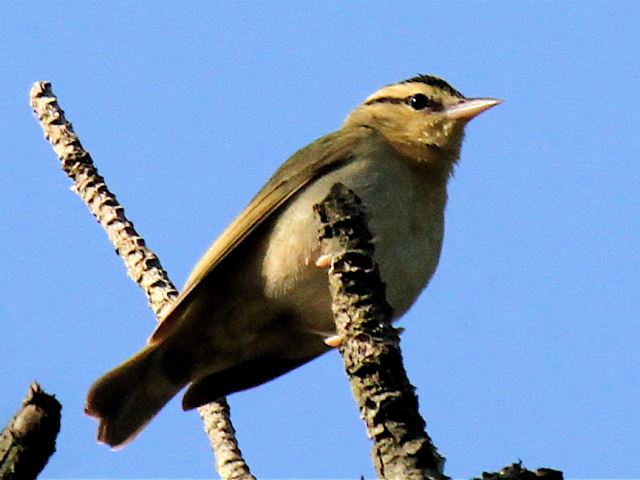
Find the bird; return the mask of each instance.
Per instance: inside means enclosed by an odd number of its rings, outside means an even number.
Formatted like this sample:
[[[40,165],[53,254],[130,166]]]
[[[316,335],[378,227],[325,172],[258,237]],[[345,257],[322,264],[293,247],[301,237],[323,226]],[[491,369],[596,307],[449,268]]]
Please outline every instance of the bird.
[[[98,441],[115,448],[130,442],[170,399],[188,386],[181,403],[184,410],[194,409],[235,392],[258,386],[306,363],[337,346],[326,268],[318,233],[321,227],[312,207],[322,201],[336,183],[342,183],[356,193],[364,205],[374,245],[374,260],[377,264],[394,320],[402,316],[419,296],[435,272],[442,249],[447,186],[459,157],[466,124],[475,116],[502,102],[493,98],[468,98],[438,76],[421,74],[378,90],[352,111],[338,130],[322,137],[295,153],[286,161],[199,260],[174,304],[138,353],[97,380],[86,395],[85,412],[99,421]]]

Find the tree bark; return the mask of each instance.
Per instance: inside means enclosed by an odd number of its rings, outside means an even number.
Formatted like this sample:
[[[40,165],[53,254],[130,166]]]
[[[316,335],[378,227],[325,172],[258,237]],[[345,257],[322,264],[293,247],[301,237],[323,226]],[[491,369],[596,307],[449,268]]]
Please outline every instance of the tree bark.
[[[36,478],[47,463],[49,458],[55,451],[55,441],[60,429],[61,406],[55,397],[44,392],[38,384],[34,382],[31,386],[19,410],[0,435],[0,480],[28,480]]]
[[[498,472],[492,473],[483,472],[481,479],[484,480],[563,480],[563,473],[560,471],[548,468],[541,468],[535,471],[528,470],[522,466],[522,462],[509,465]]]
[[[366,224],[365,209],[357,195],[342,184],[336,184],[322,203],[316,206],[316,211],[324,227],[319,235],[326,251],[332,256],[329,277],[333,313],[338,335],[341,339],[340,350],[355,399],[366,425],[369,436],[374,441],[372,455],[378,477],[385,479],[446,479],[443,473],[444,459],[438,452],[425,430],[425,423],[418,411],[418,399],[404,369],[400,349],[399,331],[391,325],[391,306],[386,302],[385,289],[373,259],[374,247]]]

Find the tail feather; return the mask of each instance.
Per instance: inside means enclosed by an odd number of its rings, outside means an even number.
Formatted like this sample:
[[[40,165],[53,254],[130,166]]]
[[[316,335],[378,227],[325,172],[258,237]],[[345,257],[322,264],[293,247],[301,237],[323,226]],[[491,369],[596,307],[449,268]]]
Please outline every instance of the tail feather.
[[[177,383],[169,378],[163,372],[160,360],[160,345],[150,345],[115,369],[101,377],[91,388],[88,394],[85,409],[86,414],[99,418],[98,441],[114,447],[122,446],[133,439],[158,412],[186,383]]]
[[[229,394],[254,387],[275,378],[312,360],[315,356],[296,359],[282,359],[263,356],[252,360],[246,361],[242,363],[199,379],[191,384],[184,396],[182,404],[184,410],[189,410],[209,403]]]

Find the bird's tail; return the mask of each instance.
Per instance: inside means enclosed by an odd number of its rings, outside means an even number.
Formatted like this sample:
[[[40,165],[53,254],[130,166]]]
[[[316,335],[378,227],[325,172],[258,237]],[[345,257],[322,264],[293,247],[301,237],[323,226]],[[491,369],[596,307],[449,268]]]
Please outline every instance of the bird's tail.
[[[133,357],[95,382],[88,393],[85,409],[86,414],[99,418],[98,441],[114,447],[121,446],[130,441],[187,382],[174,382],[164,373],[160,359],[162,345],[149,345]]]

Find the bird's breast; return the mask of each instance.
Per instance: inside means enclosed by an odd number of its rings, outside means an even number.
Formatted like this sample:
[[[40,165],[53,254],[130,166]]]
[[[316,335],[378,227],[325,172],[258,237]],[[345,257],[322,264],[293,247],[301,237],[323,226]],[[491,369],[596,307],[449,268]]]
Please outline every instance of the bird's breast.
[[[318,236],[320,226],[312,207],[324,199],[334,184],[339,182],[354,190],[363,202],[370,230],[374,239],[374,258],[379,267],[382,280],[386,284],[387,300],[393,308],[395,317],[402,315],[414,302],[435,271],[440,255],[444,227],[443,216],[446,199],[445,186],[432,183],[426,172],[421,172],[414,163],[406,161],[405,157],[379,158],[374,155],[362,155],[344,166],[317,179],[292,199],[273,222],[266,240],[262,268],[266,296],[279,299],[299,313],[303,329],[329,335],[333,328],[326,270],[316,266],[315,261],[321,253]]]

